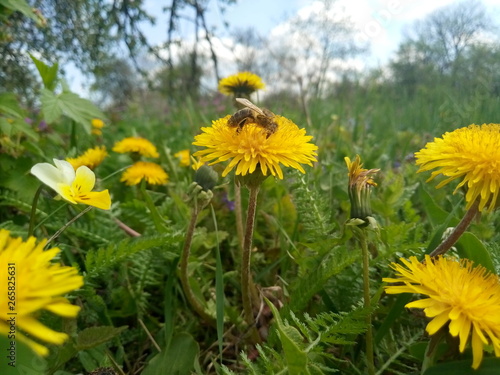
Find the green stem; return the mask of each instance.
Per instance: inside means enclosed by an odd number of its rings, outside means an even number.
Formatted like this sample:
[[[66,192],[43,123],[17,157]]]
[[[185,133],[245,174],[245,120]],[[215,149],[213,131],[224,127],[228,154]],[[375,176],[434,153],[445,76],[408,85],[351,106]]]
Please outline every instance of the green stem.
[[[58,207],[54,210],[51,213],[41,220],[40,220],[33,230],[34,231],[36,230],[47,221],[50,219],[58,212],[69,205],[69,203],[65,201],[65,202]]]
[[[360,236],[360,241],[362,250],[363,266],[363,284],[364,306],[369,312],[366,318],[367,327],[366,338],[366,355],[368,371],[369,375],[374,375],[375,373],[374,361],[373,344],[373,335],[371,317],[371,303],[370,290],[369,267],[369,261],[370,257],[367,245],[366,237],[366,233],[364,229],[360,228],[361,235]]]
[[[39,198],[40,195],[44,187],[44,185],[40,185],[36,192],[35,193],[33,200],[30,216],[30,219],[28,232],[28,236],[32,236],[33,234],[35,222],[37,205]]]
[[[247,214],[246,229],[243,248],[241,274],[242,299],[245,319],[250,331],[250,336],[253,343],[257,343],[261,342],[260,336],[255,326],[255,321],[253,311],[252,297],[255,293],[255,286],[252,279],[250,266],[251,260],[251,251],[254,227],[257,202],[257,198],[259,190],[258,186],[249,187],[250,191]]]
[[[140,184],[140,190],[147,206],[151,213],[152,218],[156,229],[158,232],[163,233],[165,232],[165,228],[163,225],[164,220],[163,220],[156,207],[152,199],[146,190],[146,180],[143,179]]]
[[[180,260],[180,280],[187,300],[196,313],[202,317],[207,323],[216,327],[216,323],[214,318],[206,312],[203,306],[196,297],[189,282],[188,267],[188,263],[190,254],[190,250],[194,233],[194,231],[199,213],[201,210],[195,197],[195,205],[193,208],[189,225],[187,230],[186,237]]]
[[[244,240],[243,225],[242,213],[241,192],[241,186],[235,182],[234,187],[235,208],[234,210],[236,223],[236,227],[237,233],[240,252],[241,254],[243,247]]]
[[[45,246],[47,248],[50,243],[54,240],[67,228],[74,222],[82,216],[93,208],[92,206],[89,206],[86,208],[70,220],[62,227],[51,237],[48,240]]]
[[[433,257],[443,254],[449,250],[458,240],[468,227],[472,221],[475,216],[479,213],[478,206],[479,208],[479,198],[473,204],[450,235],[435,249],[431,252],[430,256]]]

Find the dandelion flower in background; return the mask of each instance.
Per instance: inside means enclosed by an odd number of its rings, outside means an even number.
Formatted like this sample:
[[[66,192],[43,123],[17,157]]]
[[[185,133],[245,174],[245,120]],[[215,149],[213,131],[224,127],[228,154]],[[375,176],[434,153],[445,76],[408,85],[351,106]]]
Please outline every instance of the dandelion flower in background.
[[[91,149],[86,150],[82,155],[75,158],[67,158],[66,160],[72,165],[75,170],[82,166],[86,166],[92,170],[102,163],[102,162],[108,154],[105,146],[98,146]]]
[[[155,146],[149,140],[139,137],[128,137],[120,141],[115,144],[112,150],[118,153],[136,153],[146,157],[157,158],[160,156]]]
[[[423,149],[416,153],[416,164],[421,166],[418,172],[428,171],[434,169],[428,181],[440,174],[448,177],[435,187],[439,188],[456,179],[463,178],[456,188],[454,194],[461,186],[466,186],[467,190],[465,198],[467,203],[466,208],[470,209],[473,203],[479,198],[479,211],[492,211],[496,206],[500,186],[500,124],[484,124],[480,126],[475,124],[446,133],[440,138],[435,138],[433,142],[429,142]]]
[[[273,119],[278,126],[277,131],[269,136],[265,129],[253,123],[246,124],[239,132],[236,128],[228,126],[230,115],[212,122],[212,127],[201,127],[202,133],[196,136],[193,145],[206,147],[192,155],[201,157],[200,162],[211,162],[210,165],[231,160],[222,173],[223,177],[236,167],[236,175],[244,176],[252,173],[259,169],[265,177],[269,174],[283,179],[283,173],[280,165],[294,168],[304,173],[306,173],[301,164],[306,164],[312,166],[312,162],[316,161],[317,146],[309,142],[313,137],[306,134],[305,129],[300,129],[295,123],[284,117],[277,115]]]
[[[190,157],[190,153],[189,149],[184,149],[174,154],[174,157],[178,158],[180,166],[187,167],[189,167],[191,163]]]
[[[70,163],[64,160],[53,159],[55,166],[48,163],[38,163],[31,168],[31,173],[43,183],[51,188],[58,193],[60,197],[74,204],[80,203],[107,210],[111,208],[111,198],[107,189],[100,192],[91,192],[95,185],[95,174],[87,166],[80,166],[76,171]]]
[[[239,96],[245,96],[247,97],[254,92],[261,89],[265,89],[265,84],[263,83],[261,78],[257,75],[249,72],[241,72],[222,79],[219,82],[218,88],[221,93],[225,95],[238,97]]]
[[[161,166],[155,163],[149,162],[144,162],[140,161],[135,163],[124,171],[120,181],[126,183],[126,185],[138,185],[144,178],[149,184],[156,185],[165,185],[168,181],[168,175]]]
[[[371,209],[370,200],[371,188],[378,185],[374,181],[371,176],[379,171],[381,169],[364,169],[358,154],[352,163],[349,157],[344,158],[347,165],[349,181],[348,191],[351,204],[351,218],[358,218],[364,220],[366,217],[371,216]]]
[[[459,338],[459,350],[463,352],[470,337],[473,355],[473,368],[477,369],[482,361],[484,345],[493,345],[495,356],[500,357],[500,281],[497,275],[490,273],[480,265],[473,267],[473,263],[466,258],[459,261],[443,257],[432,258],[427,255],[424,263],[419,262],[416,257],[412,257],[408,260],[402,258],[403,265],[392,263],[392,267],[397,273],[395,278],[383,278],[385,282],[405,284],[386,286],[386,292],[390,294],[409,293],[419,293],[428,297],[406,304],[407,308],[422,308],[427,317],[432,318],[426,329],[431,336],[444,326],[449,323],[449,331],[452,336]]]
[[[91,133],[95,135],[102,135],[102,129],[104,126],[105,125],[103,121],[100,119],[99,119],[96,118],[91,120],[92,129]]]
[[[8,335],[11,327],[10,323],[13,315],[7,315],[15,312],[16,338],[30,346],[38,354],[44,356],[48,354],[48,348],[28,338],[16,329],[21,330],[33,337],[51,344],[62,345],[68,338],[68,334],[54,331],[41,323],[35,318],[40,310],[46,310],[63,317],[76,317],[80,308],[72,304],[62,295],[79,288],[83,285],[83,277],[79,275],[77,269],[49,262],[61,251],[57,248],[43,250],[47,241],[43,240],[37,243],[35,237],[30,237],[26,242],[19,238],[11,237],[9,231],[0,228],[0,280],[7,286],[8,277],[15,274],[15,300],[8,299],[7,290],[0,294],[0,334]]]

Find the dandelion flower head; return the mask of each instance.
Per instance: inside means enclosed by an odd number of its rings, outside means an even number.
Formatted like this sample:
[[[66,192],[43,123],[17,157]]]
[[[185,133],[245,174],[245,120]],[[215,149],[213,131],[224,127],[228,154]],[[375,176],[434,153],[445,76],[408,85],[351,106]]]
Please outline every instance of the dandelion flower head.
[[[86,166],[92,170],[102,163],[102,162],[108,154],[105,146],[98,146],[87,150],[81,155],[75,158],[67,158],[66,160],[72,165],[75,170],[82,166]]]
[[[191,163],[190,154],[190,153],[189,149],[184,149],[174,154],[174,157],[178,158],[180,166],[187,167],[189,167]]]
[[[140,161],[135,163],[124,171],[121,178],[120,182],[125,182],[126,185],[138,185],[144,178],[149,184],[156,185],[165,185],[168,181],[168,175],[161,166],[155,163],[149,162],[144,162]]]
[[[64,199],[73,204],[79,203],[88,205],[107,210],[111,208],[111,198],[108,190],[97,192],[92,191],[95,185],[96,178],[94,172],[86,166],[79,166],[76,171],[68,161],[63,160],[53,159],[54,165],[47,163],[38,163],[31,168],[31,173],[43,183],[55,191]]]
[[[497,275],[490,273],[483,267],[479,265],[474,267],[470,260],[464,259],[460,261],[440,256],[434,259],[427,255],[424,263],[419,262],[416,257],[412,257],[408,260],[402,258],[403,265],[394,263],[390,266],[397,272],[395,278],[383,278],[384,282],[403,284],[386,286],[386,292],[390,294],[409,293],[418,293],[428,297],[406,304],[407,308],[421,308],[427,317],[432,318],[425,329],[431,336],[444,326],[449,323],[449,331],[451,335],[459,338],[459,350],[463,352],[470,337],[473,356],[472,368],[477,369],[482,361],[484,345],[493,345],[495,356],[500,357],[500,281]]]
[[[138,137],[129,137],[117,142],[114,146],[112,150],[118,153],[136,153],[146,157],[157,158],[160,156],[155,146],[148,140],[144,138]]]
[[[304,173],[306,173],[301,164],[306,164],[312,166],[312,162],[317,161],[317,146],[309,142],[313,137],[306,134],[305,129],[300,129],[295,123],[284,117],[277,115],[273,119],[278,126],[277,131],[269,135],[266,130],[254,123],[247,123],[241,130],[227,125],[230,115],[212,122],[212,127],[202,127],[202,134],[196,135],[194,145],[205,147],[205,149],[196,152],[193,156],[201,156],[200,162],[211,162],[210,165],[230,160],[222,174],[223,177],[236,167],[236,174],[244,176],[253,173],[258,167],[264,176],[271,174],[283,180],[283,172],[280,165],[294,168]]]
[[[4,293],[0,293],[0,334],[8,335],[11,329],[12,316],[7,313],[15,313],[16,338],[30,346],[38,354],[44,356],[48,354],[49,349],[16,330],[19,329],[37,339],[52,344],[60,345],[68,339],[68,334],[54,331],[40,322],[36,318],[37,312],[43,309],[63,317],[75,317],[81,308],[72,304],[62,295],[79,288],[83,285],[83,277],[79,275],[77,269],[73,267],[62,266],[50,261],[61,251],[57,248],[43,250],[47,241],[43,240],[36,243],[36,239],[32,237],[25,241],[20,238],[11,237],[9,231],[0,228],[0,277],[6,287]],[[6,282],[14,275],[15,279],[15,294],[10,296],[16,296],[11,299],[7,293],[8,285],[13,285]]]
[[[428,171],[434,169],[428,181],[440,174],[447,177],[435,187],[439,188],[456,179],[462,178],[454,193],[462,186],[466,186],[467,190],[465,198],[467,203],[466,208],[469,209],[475,201],[479,198],[479,211],[491,211],[497,206],[497,200],[500,189],[500,124],[484,124],[480,126],[475,124],[446,133],[440,138],[435,138],[433,142],[429,142],[424,148],[415,154],[417,160],[416,164],[421,166],[418,172]]]
[[[239,73],[229,76],[220,80],[218,86],[219,92],[225,95],[232,96],[248,96],[257,90],[264,89],[265,85],[262,80],[259,76],[253,73],[249,72],[239,72]]]

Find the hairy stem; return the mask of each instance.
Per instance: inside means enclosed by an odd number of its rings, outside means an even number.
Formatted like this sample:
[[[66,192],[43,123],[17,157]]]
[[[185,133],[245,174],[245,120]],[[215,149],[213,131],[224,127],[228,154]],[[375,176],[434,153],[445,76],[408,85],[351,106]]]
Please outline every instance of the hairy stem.
[[[254,227],[257,202],[257,198],[259,190],[258,186],[253,186],[249,188],[250,192],[247,214],[246,229],[243,248],[241,274],[242,299],[244,311],[245,320],[250,330],[249,334],[252,342],[257,344],[261,341],[260,336],[255,326],[255,321],[253,311],[252,297],[255,293],[255,286],[252,279],[250,266],[251,260],[251,251]]]
[[[431,252],[430,256],[433,257],[443,254],[449,250],[458,240],[468,227],[474,218],[478,213],[479,200],[476,200],[471,207],[465,214],[459,223],[455,228],[451,234],[444,240],[441,243],[438,247]]]
[[[235,183],[234,188],[235,207],[234,210],[236,223],[236,227],[237,233],[240,252],[241,254],[243,247],[244,240],[243,225],[242,212],[241,205],[242,207],[241,198],[241,186],[237,183]]]

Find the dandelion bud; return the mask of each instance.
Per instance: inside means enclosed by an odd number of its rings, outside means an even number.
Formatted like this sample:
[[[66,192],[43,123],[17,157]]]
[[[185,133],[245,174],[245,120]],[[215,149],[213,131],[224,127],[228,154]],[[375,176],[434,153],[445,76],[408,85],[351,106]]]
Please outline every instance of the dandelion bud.
[[[350,215],[351,219],[358,219],[365,220],[372,214],[370,200],[371,188],[377,185],[370,176],[371,175],[377,173],[380,169],[363,169],[359,155],[358,154],[353,162],[346,156],[345,159],[348,169],[349,183],[348,188],[348,192],[351,204],[351,213]]]

